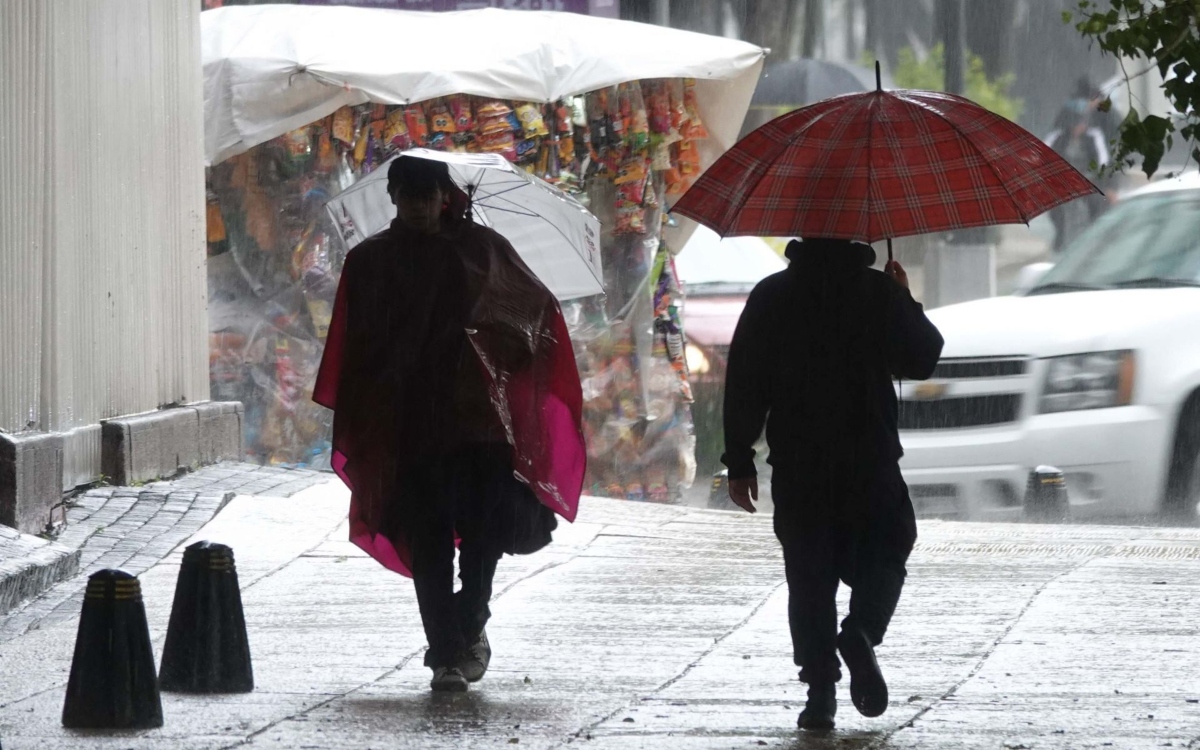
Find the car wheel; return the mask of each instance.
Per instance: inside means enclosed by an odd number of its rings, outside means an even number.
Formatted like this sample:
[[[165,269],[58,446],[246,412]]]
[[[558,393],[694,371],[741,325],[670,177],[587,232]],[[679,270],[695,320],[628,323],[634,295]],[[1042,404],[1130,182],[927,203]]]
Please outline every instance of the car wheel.
[[[1182,491],[1173,504],[1172,513],[1176,520],[1193,525],[1200,525],[1200,450],[1197,450],[1187,466],[1187,480],[1183,487]]]

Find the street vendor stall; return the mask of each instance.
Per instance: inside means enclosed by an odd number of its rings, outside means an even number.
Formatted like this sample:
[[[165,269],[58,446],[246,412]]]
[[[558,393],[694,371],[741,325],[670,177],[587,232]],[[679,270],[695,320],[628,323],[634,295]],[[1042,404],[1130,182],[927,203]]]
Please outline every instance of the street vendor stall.
[[[665,210],[713,160],[734,143],[761,67],[763,50],[742,42],[641,24],[562,13],[493,10],[429,13],[334,7],[270,5],[216,9],[202,14],[208,188],[209,292],[213,397],[244,402],[248,456],[264,463],[323,466],[328,462],[329,415],[308,399],[327,329],[341,261],[358,237],[326,205],[397,153],[411,148],[496,154],[578,198],[601,222],[597,268],[605,294],[585,287],[558,293],[571,327],[584,388],[590,468],[585,492],[664,501],[691,481],[695,465],[679,291],[670,249],[681,247],[689,226],[667,226]]]

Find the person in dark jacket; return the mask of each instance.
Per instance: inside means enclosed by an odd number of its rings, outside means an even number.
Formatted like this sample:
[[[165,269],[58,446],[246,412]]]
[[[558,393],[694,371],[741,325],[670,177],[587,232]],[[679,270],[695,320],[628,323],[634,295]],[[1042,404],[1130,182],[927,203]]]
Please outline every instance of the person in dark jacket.
[[[401,155],[388,168],[388,190],[398,211],[391,226],[354,247],[346,259],[313,400],[334,410],[334,467],[351,488],[350,539],[389,569],[412,577],[429,647],[425,655],[434,691],[463,691],[487,672],[493,651],[485,631],[497,565],[503,554],[529,554],[547,545],[556,526],[554,512],[568,513],[582,483],[584,446],[579,420],[582,397],[570,341],[558,302],[501,235],[472,221],[469,197],[454,184],[445,163]],[[557,484],[544,470],[544,458],[554,452],[577,457],[577,483]],[[458,543],[461,590],[454,592],[455,539]],[[544,406],[551,397],[560,410],[554,413]],[[536,491],[552,489],[550,504]]]
[[[754,446],[765,426],[770,455],[775,534],[782,544],[789,592],[789,621],[799,679],[809,685],[807,705],[797,721],[803,729],[833,728],[836,709],[836,684],[841,678],[839,651],[850,673],[852,702],[863,715],[878,716],[887,709],[887,687],[874,656],[895,610],[906,575],[906,562],[916,539],[915,514],[899,469],[898,405],[892,378],[923,380],[933,375],[944,341],[907,289],[907,276],[899,263],[889,262],[886,274],[871,269],[875,255],[869,246],[842,240],[812,239],[788,244],[789,269],[762,280],[751,294],[736,329],[729,353],[724,414],[726,452],[722,458],[729,471],[729,494],[734,503],[753,514],[758,493]],[[849,612],[838,634],[836,599],[839,580],[852,587]]]

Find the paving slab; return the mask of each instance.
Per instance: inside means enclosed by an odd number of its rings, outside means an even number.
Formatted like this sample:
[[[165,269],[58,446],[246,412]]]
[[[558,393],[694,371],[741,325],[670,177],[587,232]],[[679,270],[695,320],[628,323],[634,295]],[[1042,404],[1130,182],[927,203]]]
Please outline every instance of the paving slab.
[[[586,498],[577,524],[560,527],[554,545],[535,555],[502,560],[488,633],[496,651],[488,677],[463,696],[432,695],[421,659],[425,643],[410,582],[384,570],[347,541],[345,488],[330,482],[288,498],[238,498],[195,535],[234,546],[257,680],[255,693],[221,697],[165,696],[163,729],[118,735],[71,733],[58,726],[76,619],[48,620],[0,644],[0,741],[12,748],[469,748],[480,747],[708,749],[723,748],[1133,748],[1200,747],[1200,531],[1194,529],[922,523],[905,596],[879,657],[890,680],[892,703],[884,717],[866,719],[854,713],[842,684],[838,731],[802,734],[793,723],[805,697],[790,658],[781,557],[767,517]],[[155,651],[160,652],[180,559],[179,547],[141,575]]]

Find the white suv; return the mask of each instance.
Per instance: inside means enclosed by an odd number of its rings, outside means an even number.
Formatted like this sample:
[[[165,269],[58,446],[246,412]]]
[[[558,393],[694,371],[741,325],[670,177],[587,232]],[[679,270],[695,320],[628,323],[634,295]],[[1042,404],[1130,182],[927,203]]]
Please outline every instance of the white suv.
[[[1057,264],[1019,294],[945,307],[928,313],[946,339],[942,360],[930,382],[899,384],[901,437],[906,453],[901,465],[919,513],[974,519],[1019,517],[1030,471],[1047,464],[1065,472],[1072,517],[1179,512],[1194,520],[1200,497],[1200,176],[1194,173],[1146,186],[1124,198],[1068,247]]]

